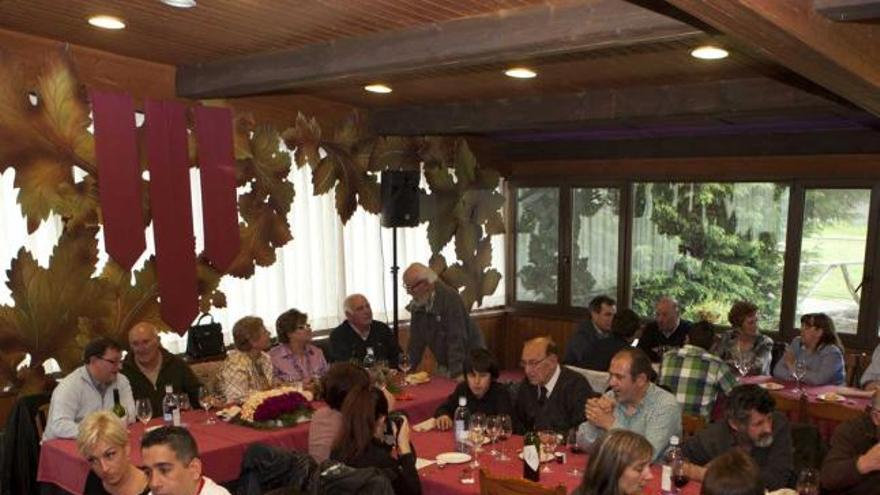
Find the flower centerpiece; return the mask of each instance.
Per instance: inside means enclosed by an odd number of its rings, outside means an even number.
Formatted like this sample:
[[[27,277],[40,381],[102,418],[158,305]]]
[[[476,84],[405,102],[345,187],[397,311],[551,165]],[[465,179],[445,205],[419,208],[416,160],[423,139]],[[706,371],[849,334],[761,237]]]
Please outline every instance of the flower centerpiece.
[[[290,426],[308,420],[314,411],[308,399],[296,388],[287,386],[256,393],[251,396],[242,404],[239,418],[242,423],[257,427],[275,427]]]

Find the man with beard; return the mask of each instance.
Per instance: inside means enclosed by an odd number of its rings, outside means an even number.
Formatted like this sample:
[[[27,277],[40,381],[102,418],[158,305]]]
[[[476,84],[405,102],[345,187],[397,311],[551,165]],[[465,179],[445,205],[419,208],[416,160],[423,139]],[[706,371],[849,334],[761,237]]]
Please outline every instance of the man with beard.
[[[685,472],[692,480],[701,481],[706,473],[705,465],[715,458],[732,449],[739,448],[749,454],[761,468],[761,478],[769,491],[792,486],[794,472],[791,433],[789,422],[782,414],[775,411],[775,402],[767,391],[756,385],[742,385],[732,389],[727,406],[726,420],[716,422],[685,441],[683,447],[684,456],[689,462],[686,466]]]
[[[872,406],[865,414],[858,418],[845,422],[837,427],[832,438],[829,451],[823,462],[821,474],[821,486],[830,492],[851,495],[863,495],[876,494],[880,483],[880,393],[875,393],[872,400]]]
[[[611,389],[605,395],[587,400],[585,410],[585,421],[578,427],[577,441],[586,451],[604,433],[613,429],[624,429],[641,434],[652,444],[655,460],[662,457],[672,436],[681,435],[682,428],[681,407],[672,394],[652,383],[654,372],[649,359],[641,349],[629,347],[619,351],[612,359],[609,369],[609,385]]]

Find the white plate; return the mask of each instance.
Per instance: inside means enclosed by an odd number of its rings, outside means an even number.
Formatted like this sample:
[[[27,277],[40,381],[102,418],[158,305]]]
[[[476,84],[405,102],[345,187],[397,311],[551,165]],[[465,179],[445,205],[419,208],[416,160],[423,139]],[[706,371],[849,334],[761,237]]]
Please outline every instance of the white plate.
[[[838,394],[831,392],[833,393],[827,393],[819,394],[817,397],[819,400],[827,402],[840,402],[846,400],[844,396]]]
[[[447,453],[442,453],[436,456],[436,461],[448,464],[458,464],[465,463],[471,460],[471,456],[469,454],[458,452],[445,452]]]
[[[784,385],[778,383],[772,382],[765,382],[767,383],[763,383],[759,384],[760,387],[765,389],[768,390],[781,390],[785,388]]]

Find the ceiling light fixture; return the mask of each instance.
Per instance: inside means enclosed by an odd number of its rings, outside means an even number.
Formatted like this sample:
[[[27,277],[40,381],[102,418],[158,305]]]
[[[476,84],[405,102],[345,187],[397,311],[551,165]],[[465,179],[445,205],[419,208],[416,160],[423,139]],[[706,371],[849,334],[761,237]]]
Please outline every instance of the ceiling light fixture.
[[[118,30],[123,29],[127,26],[122,20],[116,17],[106,15],[92,16],[88,20],[89,24],[95,27],[111,30]]]
[[[196,6],[197,4],[196,0],[159,0],[163,3],[172,7],[179,8],[183,8],[188,9]]]
[[[716,60],[728,57],[729,53],[728,51],[718,47],[710,45],[703,45],[691,51],[691,55],[696,58],[706,60]]]
[[[511,68],[505,71],[505,75],[509,77],[520,79],[526,79],[535,78],[537,75],[537,73],[527,68],[523,67],[514,67],[516,68]]]
[[[382,84],[372,84],[364,86],[364,90],[374,93],[383,94],[392,93],[392,88],[386,85]]]

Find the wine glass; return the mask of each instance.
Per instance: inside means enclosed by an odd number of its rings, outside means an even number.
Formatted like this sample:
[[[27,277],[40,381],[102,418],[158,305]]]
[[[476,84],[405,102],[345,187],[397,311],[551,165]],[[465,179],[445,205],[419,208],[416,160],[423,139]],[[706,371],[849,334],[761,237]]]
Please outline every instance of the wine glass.
[[[499,454],[495,444],[498,440],[500,432],[500,418],[497,416],[489,416],[486,421],[486,426],[485,428],[487,436],[492,443],[492,449],[490,452],[491,457],[497,458]]]
[[[198,397],[199,403],[204,410],[206,415],[205,424],[213,424],[216,422],[213,417],[211,413],[211,408],[215,399],[212,395],[208,387],[203,386],[199,388]]]
[[[747,376],[751,369],[753,356],[752,356],[751,352],[744,350],[740,348],[737,348],[737,352],[734,358],[734,365],[739,373],[743,377]]]
[[[796,381],[796,389],[799,394],[803,394],[802,381],[805,376],[806,376],[807,370],[806,362],[802,359],[797,359],[792,374]]]
[[[142,398],[136,400],[136,414],[139,421],[146,427],[146,426],[152,418],[153,414],[151,403],[149,399]]]
[[[819,495],[819,474],[817,470],[810,468],[804,468],[800,473],[797,481],[796,488],[798,495]]]
[[[558,441],[556,432],[551,430],[541,430],[538,434],[541,445],[541,454],[539,458],[542,462],[549,457],[549,458],[541,470],[542,473],[551,473],[552,471],[549,466],[550,462],[548,461],[555,458],[555,452],[557,445],[557,441]]]
[[[476,469],[480,466],[478,459],[480,448],[485,438],[486,424],[486,416],[481,413],[475,413],[470,418],[469,439],[473,448],[473,459],[471,466]]]
[[[577,443],[577,428],[571,428],[568,433],[566,442],[568,447],[571,454],[576,454],[583,453]],[[568,472],[570,476],[577,478],[582,478],[583,472],[578,468],[576,463],[572,462],[573,467]]]
[[[411,368],[411,365],[408,353],[406,352],[401,352],[398,357],[398,367],[403,374],[402,386],[407,386],[406,376]]]
[[[512,460],[509,456],[505,454],[504,447],[504,443],[513,435],[512,419],[510,415],[505,414],[498,417],[499,429],[499,438],[502,442],[500,446],[500,453],[497,460],[506,462]]]

